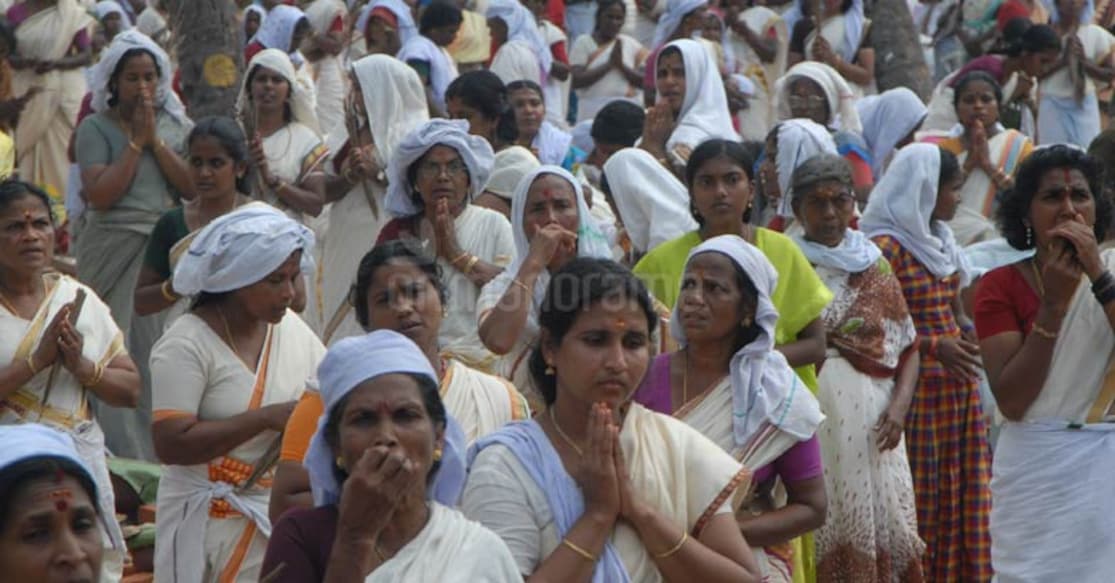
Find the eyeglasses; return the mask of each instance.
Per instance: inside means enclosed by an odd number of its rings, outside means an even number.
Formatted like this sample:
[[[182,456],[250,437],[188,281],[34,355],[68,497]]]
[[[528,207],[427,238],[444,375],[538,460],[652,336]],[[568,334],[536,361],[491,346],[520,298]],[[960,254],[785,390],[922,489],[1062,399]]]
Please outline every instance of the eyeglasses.
[[[450,178],[459,178],[467,175],[468,171],[467,166],[459,159],[455,159],[443,165],[432,161],[425,161],[419,164],[418,169],[418,177],[426,179],[434,179],[440,177],[443,172]]]
[[[805,96],[792,95],[788,97],[788,102],[791,108],[818,108],[825,105],[827,101],[825,97],[815,95]]]

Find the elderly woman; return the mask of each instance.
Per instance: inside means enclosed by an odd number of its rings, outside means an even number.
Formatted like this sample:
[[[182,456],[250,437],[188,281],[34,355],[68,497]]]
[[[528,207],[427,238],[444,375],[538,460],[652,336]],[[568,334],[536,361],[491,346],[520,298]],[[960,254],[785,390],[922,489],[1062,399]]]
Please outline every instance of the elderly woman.
[[[752,475],[745,503],[736,516],[738,527],[757,555],[765,581],[790,583],[793,579],[793,539],[817,528],[825,521],[826,494],[816,429],[824,418],[816,400],[775,347],[774,330],[778,315],[770,299],[779,276],[761,251],[734,234],[711,238],[690,251],[672,321],[672,331],[683,349],[656,357],[634,399],[652,410],[676,416],[706,436],[745,466]]]
[[[389,56],[395,56],[403,46],[419,33],[410,6],[401,0],[376,0],[367,4],[362,10],[356,22],[356,29],[364,35],[366,54],[385,54]]]
[[[1070,147],[1056,146],[1038,149],[1020,168],[1017,186],[1007,193],[998,214],[1005,235],[1014,249],[1035,249],[1035,257],[990,271],[982,279],[975,298],[976,325],[991,387],[1006,421],[1000,433],[992,469],[991,561],[997,576],[1005,581],[1058,579],[1092,581],[1112,568],[1112,557],[1096,552],[1095,541],[1111,541],[1111,523],[1107,521],[1109,500],[1100,494],[1115,480],[1111,460],[1115,459],[1110,391],[1106,391],[1107,357],[1115,346],[1115,289],[1111,272],[1115,265],[1113,251],[1100,251],[1097,244],[1109,233],[1113,212],[1110,196],[1101,187],[1101,168],[1096,159]],[[1020,513],[1026,514],[1025,522],[1041,528],[1023,528]]]
[[[0,277],[0,359],[9,363],[0,373],[0,426],[40,422],[73,437],[77,451],[96,483],[100,496],[92,498],[104,516],[112,516],[115,509],[112,486],[106,464],[106,450],[101,426],[89,410],[89,392],[110,406],[131,409],[139,402],[140,377],[125,348],[123,336],[110,311],[93,290],[64,275],[51,271],[54,254],[55,229],[48,196],[41,190],[19,181],[0,182],[0,252],[4,265]],[[123,536],[115,521],[108,521],[105,542],[108,550],[106,566],[118,576],[122,572],[125,554]]]
[[[509,546],[522,576],[565,581],[760,581],[759,569],[734,517],[736,490],[749,487],[747,470],[699,432],[667,416],[652,412],[629,400],[648,369],[652,333],[658,319],[645,288],[629,271],[607,260],[575,259],[554,275],[540,314],[541,341],[531,354],[530,371],[548,406],[535,420],[510,425],[474,445],[462,506],[466,515],[496,532]]]
[[[325,408],[306,457],[316,508],[293,510],[278,523],[270,543],[263,572],[269,582],[343,581],[392,582],[400,581],[507,582],[519,580],[515,563],[505,543],[483,526],[468,520],[453,508],[464,478],[461,437],[439,396],[437,376],[425,353],[405,336],[387,329],[343,340],[329,350],[318,372]]]
[[[928,109],[917,94],[905,87],[898,87],[873,96],[862,98],[856,102],[856,109],[863,126],[862,137],[870,155],[873,180],[878,180],[882,175],[893,153],[914,141],[916,133],[928,115]]]
[[[957,192],[963,175],[959,164],[950,152],[929,144],[911,144],[900,151],[876,188],[860,222],[861,230],[875,241],[897,276],[918,333],[918,349],[921,355],[919,382],[906,421],[907,450],[914,482],[919,533],[927,545],[926,581],[988,581],[991,577],[987,523],[990,507],[990,454],[978,388],[980,363],[972,326],[960,299],[960,290],[970,283],[967,261],[947,223],[953,218],[960,203]]]
[[[541,410],[542,400],[538,390],[530,382],[527,361],[540,333],[538,318],[544,296],[552,274],[576,257],[611,258],[610,244],[591,215],[579,184],[566,170],[553,166],[541,166],[521,180],[512,199],[512,227],[516,251],[516,262],[485,286],[478,301],[480,339],[492,353],[503,356],[497,370],[503,376],[509,379],[527,396],[535,410]]]
[[[155,576],[159,581],[257,581],[271,525],[266,515],[280,432],[325,350],[307,324],[289,310],[304,269],[312,270],[313,235],[309,230],[270,207],[256,203],[216,219],[197,236],[174,272],[175,292],[194,298],[192,310],[177,320],[154,347],[151,362],[155,393],[152,432],[158,457],[166,466],[160,482],[157,502]]]
[[[826,65],[854,86],[858,96],[874,92],[876,52],[869,41],[871,20],[865,17],[864,0],[826,0],[820,3],[797,0],[798,18],[793,26],[789,48],[789,62],[792,66],[807,60]],[[818,8],[822,11],[819,15],[811,13]],[[820,30],[815,29],[819,22]]]
[[[448,87],[458,75],[458,69],[447,49],[457,34],[462,22],[462,11],[452,2],[434,2],[424,9],[420,19],[420,34],[413,37],[402,46],[397,58],[415,69],[423,83],[431,113],[444,117],[446,110],[445,94]]]
[[[28,424],[0,427],[0,438],[5,445],[0,455],[0,498],[4,505],[0,515],[0,569],[12,581],[79,581],[118,580],[121,573],[105,574],[101,526],[111,520],[98,505],[98,486],[89,467],[78,453],[69,437],[42,425]]]
[[[119,34],[94,70],[93,113],[78,126],[75,141],[83,195],[89,206],[76,254],[79,278],[105,300],[142,370],[147,370],[148,350],[163,329],[162,317],[134,318],[134,292],[151,233],[162,214],[171,207],[175,193],[191,198],[194,190],[181,150],[192,125],[171,86],[171,63],[165,52],[147,37],[133,30]],[[150,395],[145,391],[136,410],[124,411],[109,407],[98,407],[98,415],[107,432],[107,445],[116,455],[146,459],[154,458],[150,438]]]
[[[648,52],[636,39],[621,33],[626,21],[627,6],[622,0],[605,0],[597,3],[595,27],[591,34],[582,35],[574,40],[569,56],[572,69],[572,86],[577,96],[577,123],[593,120],[601,109],[613,100],[622,99],[638,104],[642,103],[643,68],[646,64]]]
[[[722,80],[715,62],[701,44],[688,38],[671,42],[662,49],[654,63],[658,102],[647,114],[641,147],[679,176],[694,149],[707,140],[715,138],[738,140],[733,125]]]
[[[963,166],[964,178],[960,192],[961,204],[956,218],[949,222],[960,244],[965,245],[996,238],[998,231],[992,220],[999,195],[1014,184],[1013,175],[1017,167],[1031,153],[1033,146],[1029,139],[1019,131],[1006,129],[999,123],[1000,107],[1003,101],[1001,89],[995,79],[981,71],[974,71],[957,80],[954,90],[954,103],[959,123],[947,138],[937,141],[938,145],[956,155]]]
[[[801,165],[815,156],[837,153],[837,147],[831,136],[824,127],[808,119],[795,118],[780,123],[773,128],[766,138],[764,156],[759,168],[760,186],[767,205],[776,211],[766,226],[776,231],[790,233],[800,233],[800,225],[795,225],[791,197],[791,183],[793,172]]]
[[[626,148],[613,154],[603,165],[605,193],[609,195],[609,201],[616,210],[618,220],[631,246],[632,257],[636,260],[661,244],[681,236],[698,228],[698,224],[689,212],[689,194],[683,184],[644,150],[636,148]]]
[[[406,135],[429,119],[424,89],[418,75],[398,60],[386,55],[370,55],[352,64],[350,75],[352,90],[345,126],[328,137],[330,157],[324,167],[331,176],[327,184],[326,200],[332,203],[328,226],[329,237],[321,243],[318,297],[311,305],[306,318],[327,346],[336,340],[363,333],[353,314],[349,297],[354,273],[362,257],[374,244],[387,218],[383,209],[387,188],[385,171],[399,144]]]
[[[485,140],[467,133],[468,123],[437,119],[426,123],[408,135],[398,146],[388,169],[389,185],[385,210],[394,217],[381,231],[377,244],[401,238],[416,238],[438,259],[453,303],[441,325],[441,348],[447,354],[481,370],[491,371],[496,359],[481,342],[477,330],[477,302],[481,289],[507,266],[515,255],[515,245],[509,222],[497,212],[471,204],[472,199],[481,192],[491,173],[493,153]]]
[[[793,209],[805,233],[794,238],[835,297],[823,313],[828,352],[818,379],[818,401],[828,417],[818,430],[825,469],[824,480],[829,502],[827,522],[817,531],[818,580],[893,583],[924,580],[922,562],[925,546],[918,536],[912,484],[902,431],[918,377],[917,333],[901,288],[881,252],[867,236],[849,228],[855,209],[851,170],[845,159],[828,153],[806,161],[793,173]]]

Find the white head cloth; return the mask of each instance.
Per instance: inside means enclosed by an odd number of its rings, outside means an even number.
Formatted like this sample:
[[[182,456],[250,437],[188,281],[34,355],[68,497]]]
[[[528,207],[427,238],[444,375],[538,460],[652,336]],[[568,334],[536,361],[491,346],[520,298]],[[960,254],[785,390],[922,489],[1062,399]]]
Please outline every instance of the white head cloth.
[[[867,206],[859,222],[860,229],[868,236],[891,235],[936,277],[943,278],[959,272],[962,286],[969,282],[971,272],[964,254],[947,223],[931,218],[937,201],[942,150],[934,144],[915,143],[901,149],[872,192]]]
[[[144,50],[153,55],[159,71],[158,83],[154,96],[155,105],[179,122],[185,124],[189,122],[184,106],[171,88],[172,67],[166,52],[147,36],[133,29],[122,32],[116,35],[110,45],[103,52],[100,60],[94,68],[92,81],[93,97],[91,105],[94,111],[101,112],[109,110],[110,85],[112,74],[125,54],[132,50]]]
[[[283,4],[279,4],[270,10],[263,20],[256,34],[252,40],[259,43],[265,48],[278,49],[285,53],[292,54],[300,48],[291,46],[297,25],[306,15],[302,10],[294,6]]]
[[[314,235],[309,229],[272,207],[263,203],[252,203],[244,206],[215,220],[201,230],[179,262],[173,274],[173,287],[180,295],[193,296],[203,292],[216,293],[229,292],[249,286],[262,280],[279,267],[296,251],[302,250],[301,268],[307,275],[313,272]]]
[[[237,103],[238,112],[242,118],[252,112],[252,105],[249,98],[251,89],[249,83],[252,71],[257,67],[264,67],[277,73],[289,83],[289,91],[288,101],[290,105],[293,120],[305,125],[315,132],[320,133],[318,121],[313,103],[313,98],[306,86],[299,82],[295,68],[288,54],[278,49],[270,48],[261,51],[254,56],[246,69]]]
[[[246,25],[249,13],[254,13],[258,15],[259,19],[259,25],[261,25],[267,14],[266,10],[261,5],[252,4],[245,7],[241,15],[241,21],[240,26],[241,32],[244,36],[244,43],[248,44],[255,38],[254,35],[250,38],[247,37]]]
[[[409,134],[398,144],[389,164],[387,174],[389,184],[385,204],[386,209],[393,217],[409,217],[417,214],[421,211],[411,198],[415,188],[407,179],[407,169],[421,158],[434,146],[440,145],[454,148],[469,171],[469,200],[480,194],[489,179],[494,161],[494,154],[488,142],[483,138],[469,134],[467,121],[459,120],[433,119],[420,126]]]
[[[113,0],[101,0],[93,7],[97,17],[97,20],[103,23],[104,19],[110,14],[114,13],[119,15],[121,19],[121,31],[127,30],[133,28],[133,26],[129,16],[125,11],[121,4]]]
[[[881,176],[886,158],[899,142],[920,126],[928,113],[928,109],[917,94],[905,87],[899,87],[874,96],[869,96],[861,99],[855,104],[863,126],[862,136],[871,151],[873,175],[877,178]]]
[[[365,5],[360,14],[356,24],[356,30],[363,34],[366,29],[373,10],[381,7],[393,13],[397,20],[400,46],[404,45],[413,37],[419,34],[418,29],[409,6],[401,0],[377,0]]]
[[[668,47],[676,47],[681,53],[686,77],[686,92],[676,126],[667,142],[667,149],[672,151],[677,144],[684,144],[694,148],[709,139],[718,138],[738,141],[739,137],[733,128],[733,122],[729,111],[723,83],[716,63],[703,45],[696,41],[688,39],[671,41],[658,55],[659,60]]]
[[[1079,18],[1079,24],[1084,25],[1092,23],[1093,18],[1095,11],[1094,0],[1086,0],[1085,4],[1081,11]],[[1050,15],[1050,24],[1058,24],[1060,20],[1060,14],[1055,0],[1042,0],[1042,3]]]
[[[344,2],[337,0],[317,0],[306,6],[305,12],[306,16],[317,34],[324,35],[328,34],[333,23],[337,17],[347,17],[348,10]]]
[[[507,41],[519,40],[527,43],[533,50],[538,59],[540,68],[545,76],[549,74],[553,58],[549,46],[542,35],[535,18],[526,7],[516,0],[490,0],[486,12],[486,18],[497,18],[503,21],[507,26]]]
[[[827,125],[832,129],[837,129],[859,134],[862,130],[860,118],[855,105],[857,99],[850,86],[838,72],[827,64],[813,61],[804,61],[790,68],[776,83],[776,96],[779,119],[784,120],[793,118],[789,103],[792,82],[796,79],[803,78],[811,80],[818,84],[825,95],[831,117]]]
[[[763,423],[767,422],[801,441],[810,438],[824,419],[819,404],[779,351],[775,349],[775,328],[779,315],[770,298],[777,285],[778,274],[764,254],[757,248],[736,235],[722,235],[707,240],[690,251],[686,263],[691,262],[696,255],[708,252],[721,253],[737,265],[754,285],[758,293],[754,322],[759,329],[758,336],[734,354],[729,364],[732,395],[734,440],[737,446],[745,446]],[[671,332],[683,347],[687,343],[679,312],[683,300],[679,300],[672,313]]]
[[[30,459],[43,457],[60,458],[73,463],[83,470],[91,483],[96,487],[96,481],[90,468],[80,457],[71,436],[42,424],[28,423],[12,425],[0,425],[0,443],[5,444],[0,450],[0,475],[3,475],[6,469],[15,464]],[[97,503],[96,494],[91,502]]]
[[[674,35],[686,15],[700,8],[708,6],[708,0],[667,0],[665,10],[659,18],[655,30],[651,49],[661,47]]]
[[[625,148],[612,155],[604,165],[604,174],[621,220],[633,246],[643,254],[665,242],[681,236],[699,228],[690,211],[690,198],[686,187],[646,151],[639,148]]]
[[[385,374],[402,373],[416,374],[429,378],[436,386],[439,380],[426,355],[409,339],[398,332],[384,329],[362,336],[351,337],[340,340],[329,349],[318,368],[318,380],[324,408],[304,459],[304,466],[309,474],[315,507],[339,503],[341,490],[335,471],[335,458],[325,438],[325,427],[332,412],[339,402],[363,382]],[[447,414],[443,454],[437,474],[427,490],[428,497],[450,507],[455,506],[463,487],[465,475],[465,437],[459,425]]]
[[[794,171],[807,160],[821,154],[838,154],[836,146],[831,134],[826,128],[808,119],[797,118],[778,123],[777,148],[775,163],[781,196],[778,209],[778,216],[793,217],[792,200],[792,176]]]
[[[352,69],[360,85],[379,164],[384,168],[389,163],[398,144],[412,131],[430,119],[424,86],[414,69],[402,62],[388,55],[377,54],[364,57],[354,63]]]
[[[511,146],[495,154],[492,174],[484,190],[510,200],[520,182],[525,176],[541,166],[540,162],[531,151],[521,146]]]

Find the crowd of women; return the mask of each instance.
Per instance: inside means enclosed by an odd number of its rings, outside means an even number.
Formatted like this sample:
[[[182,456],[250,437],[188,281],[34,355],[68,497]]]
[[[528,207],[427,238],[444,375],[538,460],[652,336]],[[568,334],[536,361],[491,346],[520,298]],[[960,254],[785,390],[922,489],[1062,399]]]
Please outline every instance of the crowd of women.
[[[238,29],[245,64],[234,116],[191,119],[179,93],[172,14],[154,1],[26,0],[10,4],[0,30],[0,128],[12,149],[15,175],[0,182],[0,364],[0,570],[22,581],[118,581],[130,561],[108,459],[133,458],[161,463],[155,511],[155,581],[427,581],[1104,582],[1114,573],[1115,389],[1115,254],[1105,243],[1114,218],[1115,138],[1100,107],[1115,76],[1115,38],[1089,0],[922,2],[909,9],[936,86],[926,102],[908,87],[878,91],[871,7],[858,0],[752,5],[734,0],[488,0],[263,2],[244,7]]]

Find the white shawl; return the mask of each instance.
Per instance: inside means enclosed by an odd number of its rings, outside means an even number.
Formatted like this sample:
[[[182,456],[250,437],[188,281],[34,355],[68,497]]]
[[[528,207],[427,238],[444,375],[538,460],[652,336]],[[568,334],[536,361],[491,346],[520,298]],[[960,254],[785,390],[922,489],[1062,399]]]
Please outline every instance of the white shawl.
[[[676,126],[666,144],[668,151],[674,151],[676,146],[684,145],[694,149],[708,139],[719,138],[738,141],[739,137],[734,130],[724,88],[717,65],[707,50],[698,41],[683,39],[670,42],[658,55],[659,60],[667,48],[676,47],[681,53],[685,70],[686,84],[686,93]]]
[[[871,152],[871,159],[873,175],[877,179],[882,175],[886,159],[898,143],[921,125],[928,113],[928,109],[917,94],[905,87],[898,87],[874,96],[869,96],[861,99],[855,104],[863,126],[862,136]]]
[[[652,47],[659,47],[666,43],[668,39],[672,37],[686,15],[700,8],[708,6],[708,0],[667,0],[665,11],[659,18],[654,35]]]
[[[781,195],[778,211],[779,216],[793,217],[791,184],[793,172],[806,161],[818,155],[825,154],[839,155],[836,146],[830,132],[822,126],[808,119],[795,118],[778,124],[777,149],[775,162],[778,178],[778,184]]]
[[[398,33],[401,46],[406,44],[410,39],[419,34],[410,7],[400,0],[376,0],[364,7],[357,21],[356,30],[362,34],[366,29],[373,9],[382,7],[390,11],[396,16],[398,24]]]
[[[429,79],[431,90],[436,105],[441,112],[446,110],[445,93],[450,83],[458,77],[458,71],[456,65],[445,49],[436,45],[433,41],[422,35],[416,35],[404,44],[397,56],[398,60],[405,63],[410,60],[424,61],[429,64]]]
[[[698,225],[690,213],[690,199],[686,187],[647,152],[638,148],[626,148],[612,155],[603,168],[617,211],[634,248],[641,253],[646,253],[663,243],[697,229]]]
[[[523,41],[531,47],[537,59],[541,72],[539,79],[548,77],[552,63],[553,57],[533,15],[520,3],[516,0],[490,0],[485,14],[488,19],[497,18],[503,21],[507,27],[507,41]]]
[[[252,70],[258,67],[264,67],[278,73],[289,83],[290,89],[289,100],[293,121],[301,123],[320,135],[320,129],[316,113],[312,89],[300,82],[293,62],[288,54],[279,49],[269,48],[258,52],[249,63],[237,102],[237,111],[241,119],[253,112],[252,105],[249,98],[251,89],[249,85]]]

